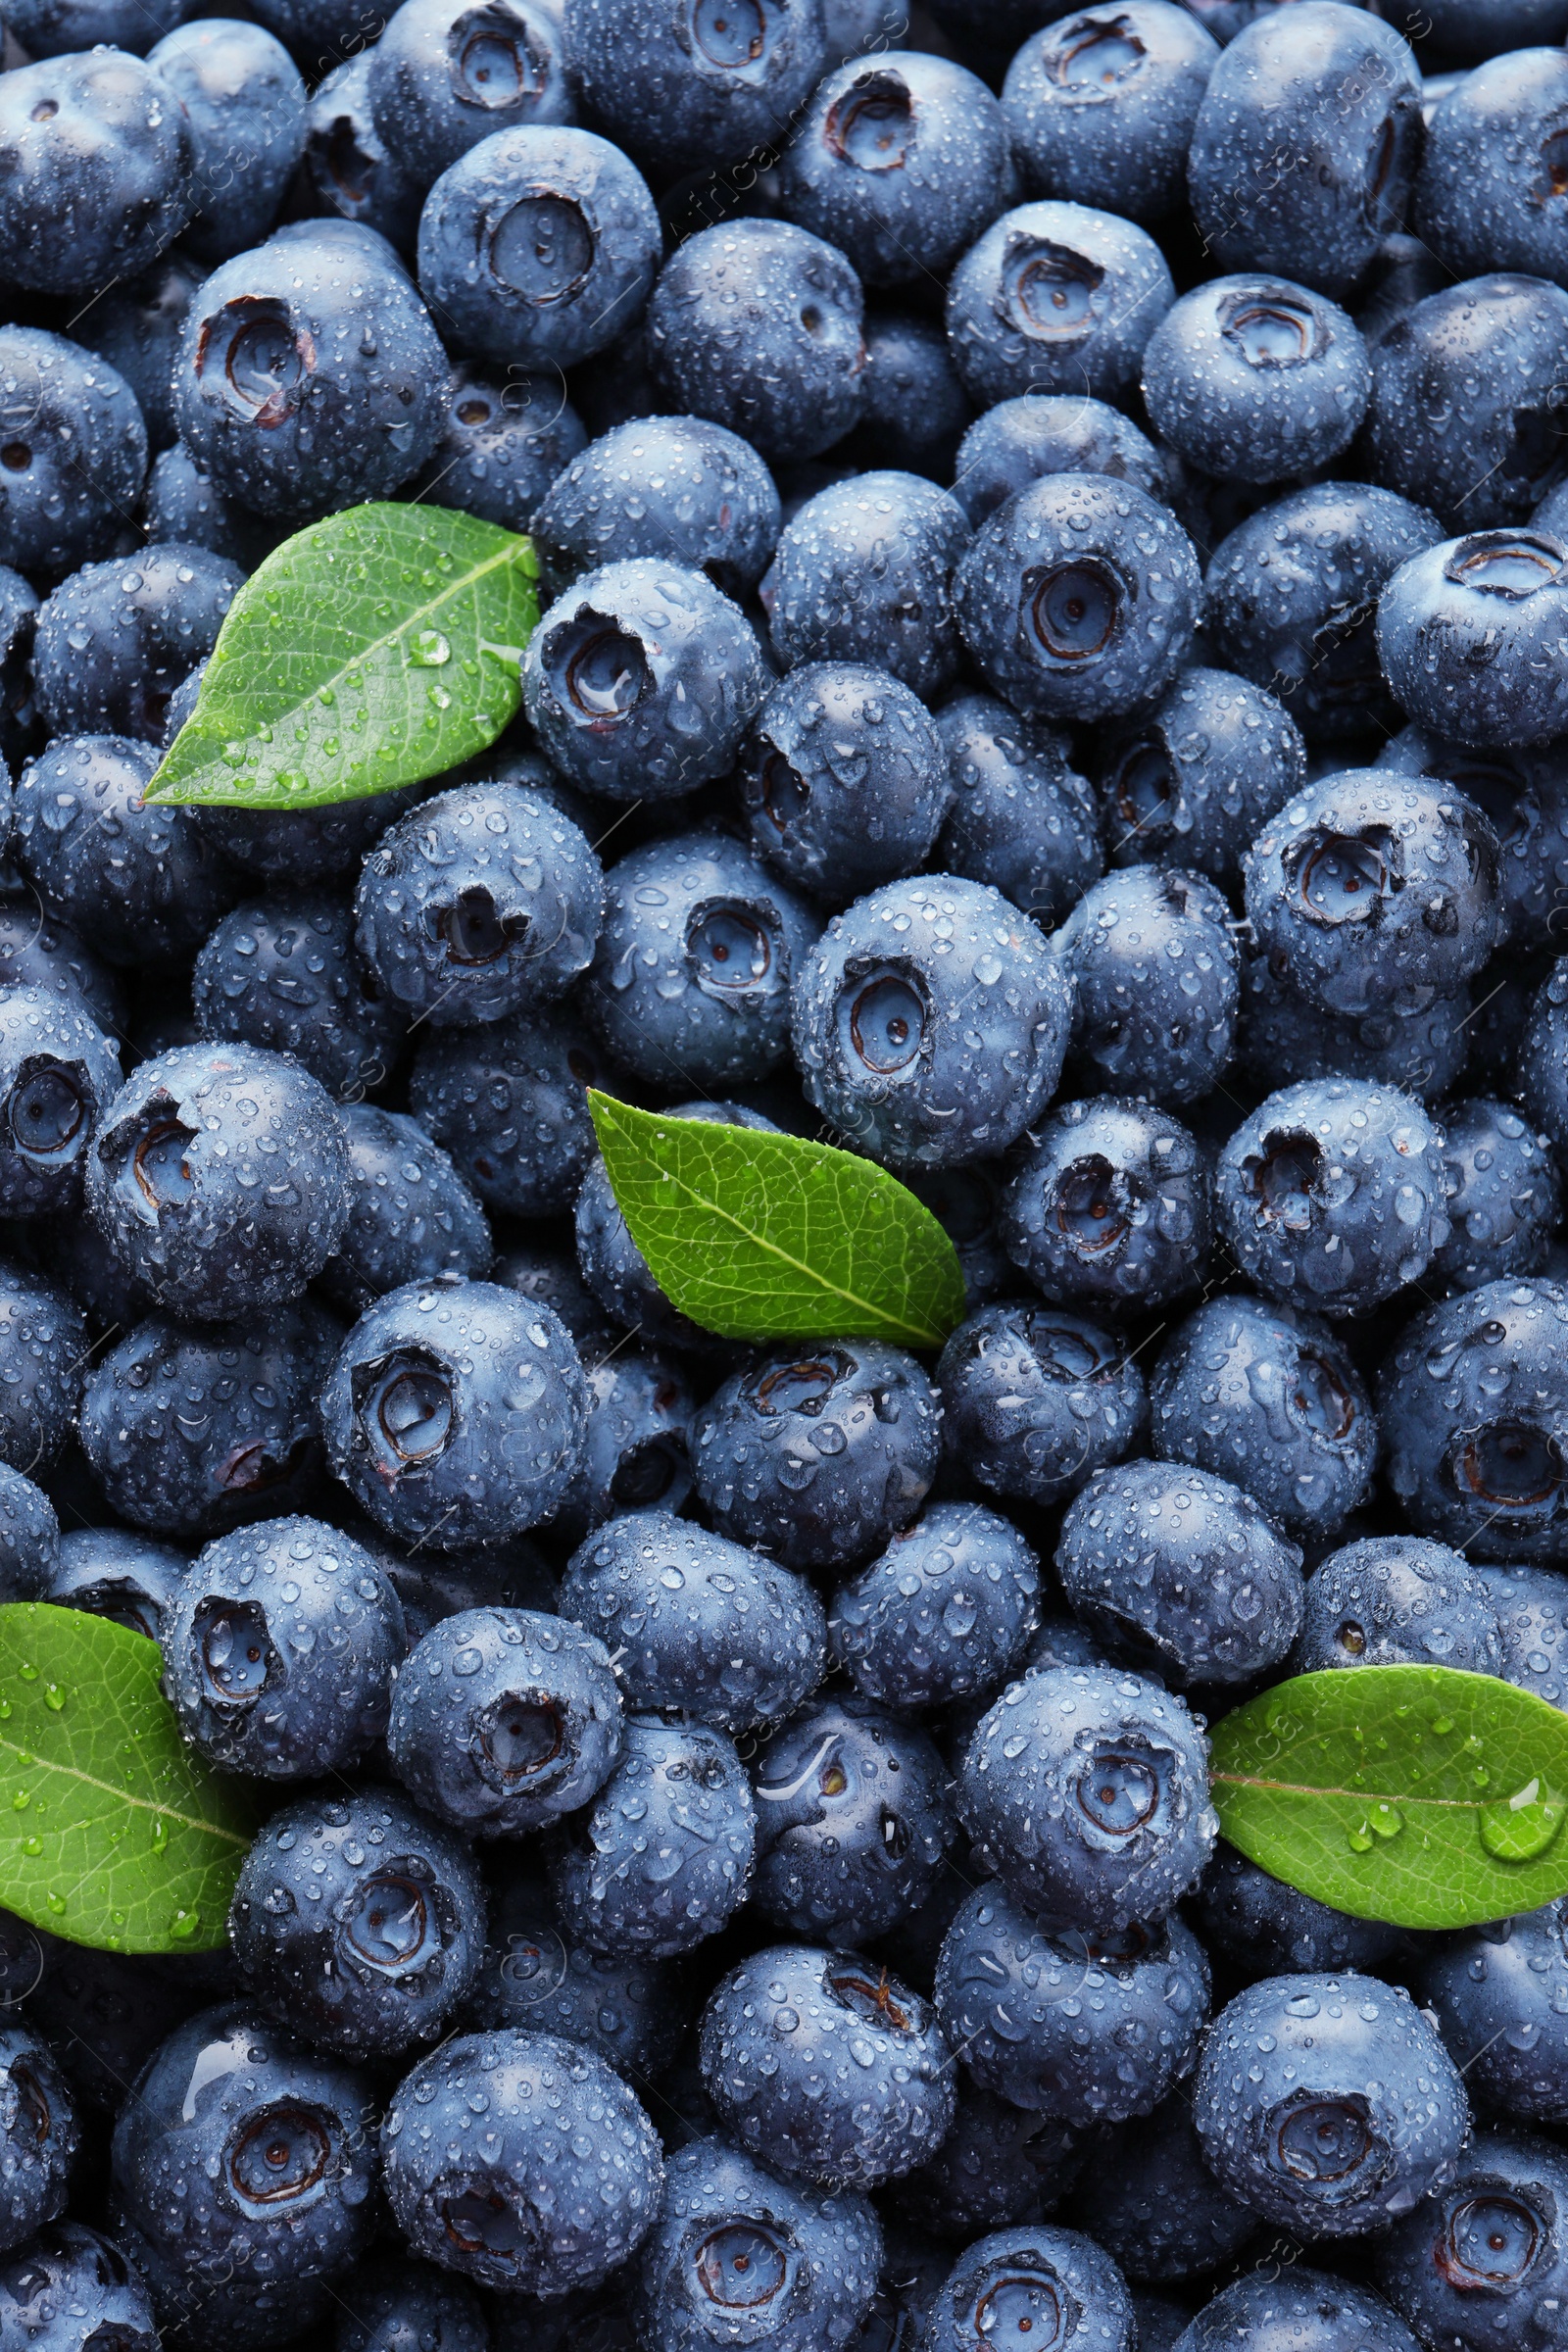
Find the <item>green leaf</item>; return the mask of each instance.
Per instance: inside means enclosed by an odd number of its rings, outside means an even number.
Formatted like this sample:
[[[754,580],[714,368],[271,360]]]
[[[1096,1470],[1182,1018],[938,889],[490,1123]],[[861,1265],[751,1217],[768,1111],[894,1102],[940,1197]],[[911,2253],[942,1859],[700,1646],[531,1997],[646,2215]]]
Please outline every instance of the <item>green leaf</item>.
[[[330,516],[295,535],[269,557],[232,602],[202,680],[196,709],[167,754],[145,795],[152,801],[305,808],[360,797],[440,773],[481,751],[500,734],[519,703],[519,661],[538,616],[537,561],[530,541],[457,512],[421,505],[371,504]]]
[[[1225,1838],[1275,1877],[1349,1914],[1413,1929],[1454,1929],[1528,1911],[1568,1890],[1568,1714],[1498,1679],[1438,1666],[1402,1665],[1319,1672],[1283,1682],[1223,1719],[1211,1734],[1212,1793]]]
[[[0,1605],[0,1905],[70,1941],[130,1952],[194,1951],[222,1945],[229,1898],[254,1832],[248,1792],[211,1774],[181,1739],[174,1715],[160,1691],[161,1653],[154,1641],[108,1620],[50,1604]]]
[[[649,1113],[590,1089],[589,1103],[611,1184],[628,1227],[661,1288],[690,1318],[721,1337],[738,1340],[876,1338],[916,1348],[938,1348],[965,1311],[963,1276],[952,1243],[932,1212],[887,1171],[847,1152],[792,1136]]]

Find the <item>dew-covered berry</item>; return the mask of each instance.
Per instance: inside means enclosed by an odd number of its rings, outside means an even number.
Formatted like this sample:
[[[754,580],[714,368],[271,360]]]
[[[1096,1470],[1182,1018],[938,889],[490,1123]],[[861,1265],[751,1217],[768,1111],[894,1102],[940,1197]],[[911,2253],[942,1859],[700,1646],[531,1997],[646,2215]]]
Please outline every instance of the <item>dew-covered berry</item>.
[[[978,1483],[1001,1497],[1049,1504],[1066,1499],[1098,1468],[1126,1454],[1143,1435],[1149,1411],[1143,1374],[1119,1331],[1066,1310],[1018,1300],[985,1305],[954,1329],[939,1360],[937,1378],[943,1400],[945,1449]]]
[[[999,1513],[972,1502],[937,1502],[835,1594],[828,1623],[835,1658],[866,1697],[906,1711],[936,1706],[999,1684],[1017,1662],[1037,1622],[1040,1596],[1039,1561],[1021,1533]]]

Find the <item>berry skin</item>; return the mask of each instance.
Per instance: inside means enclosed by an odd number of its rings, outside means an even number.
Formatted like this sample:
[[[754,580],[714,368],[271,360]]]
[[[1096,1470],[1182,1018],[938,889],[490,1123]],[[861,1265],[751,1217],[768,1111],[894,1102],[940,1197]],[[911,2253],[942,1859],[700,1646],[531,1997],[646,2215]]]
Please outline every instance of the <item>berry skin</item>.
[[[115,2198],[122,2217],[148,2240],[156,2256],[188,2278],[250,2287],[336,2273],[364,2252],[374,2227],[375,2155],[363,2126],[372,2102],[370,2080],[337,2059],[320,2056],[245,2002],[202,2010],[169,2036],[144,2070],[116,2126],[113,2150]]]
[[[1239,1293],[1204,1302],[1181,1324],[1160,1354],[1151,1379],[1152,1446],[1156,1454],[1169,1461],[1189,1463],[1241,1485],[1287,1534],[1302,1541],[1330,1536],[1368,1496],[1378,1452],[1378,1426],[1366,1391],[1342,1342],[1318,1319]]]
[[[555,1001],[588,965],[602,918],[604,896],[600,862],[579,828],[540,795],[510,785],[475,784],[437,795],[391,826],[368,856],[356,896],[357,943],[361,954],[392,1003],[439,1027],[470,1028]]]
[[[958,2084],[954,2123],[941,2147],[914,2172],[902,2177],[887,2201],[904,2221],[924,2239],[962,2245],[987,2231],[1040,2220],[1067,2194],[1083,2157],[1074,2134],[1065,2125],[1013,2105],[962,2077]]]
[[[1568,1943],[1562,1899],[1541,1909],[1448,1936],[1426,1956],[1416,1980],[1423,2005],[1435,2015],[1446,2048],[1478,2103],[1500,2117],[1558,2127],[1568,2116],[1568,2034],[1565,2031],[1564,1985],[1568,1981]]]
[[[308,810],[213,807],[168,811],[191,816],[207,846],[220,852],[224,872],[231,865],[262,883],[319,890],[325,883],[357,876],[366,852],[403,811],[423,796],[429,787],[417,784]],[[188,679],[171,704],[172,718],[191,686]]]
[[[1206,474],[1252,483],[1275,482],[1321,471],[1347,449],[1360,425],[1371,393],[1372,373],[1363,339],[1346,312],[1311,288],[1281,277],[1249,274],[1215,278],[1180,298],[1155,328],[1144,353],[1144,390],[1150,413],[1163,442]]]
[[[193,1327],[151,1314],[94,1365],[81,1392],[79,1438],[90,1467],[114,1512],[134,1526],[175,1542],[198,1542],[237,1525],[308,1508],[319,1499],[323,1457],[317,1397],[342,1336],[340,1326],[308,1299],[259,1320]],[[86,1329],[73,1309],[75,1345],[85,1351]]]
[[[602,1786],[622,1750],[621,1706],[608,1653],[601,1642],[570,1625],[526,1609],[493,1607],[463,1610],[431,1627],[400,1667],[386,1739],[393,1768],[417,1804],[468,1835],[515,1837],[585,1805]]]
[[[1321,1561],[1308,1580],[1300,1632],[1289,1666],[1292,1673],[1404,1663],[1433,1664],[1494,1677],[1503,1671],[1496,1606],[1459,1553],[1420,1537],[1381,1536],[1349,1544]]]
[[[721,1534],[770,1551],[790,1568],[833,1567],[867,1556],[913,1516],[936,1475],[942,1412],[928,1378],[914,1357],[882,1342],[866,1341],[805,1350],[787,1344],[758,1354],[749,1368],[727,1379],[696,1418],[692,1466],[699,1496]]]
[[[751,849],[714,830],[656,838],[620,860],[607,876],[605,918],[582,1004],[608,1054],[659,1089],[752,1083],[768,1075],[789,1053],[791,986],[819,935],[821,915],[796,889],[767,870]]]
[[[652,1714],[628,1716],[621,1751],[591,1804],[564,1828],[554,1846],[549,1875],[557,1912],[566,1936],[613,1959],[676,1958],[724,1927],[749,1890],[757,1833],[756,1812],[747,1777],[731,1740],[711,1726]]]
[[[1269,2264],[1233,2281],[1203,2307],[1172,2347],[1172,2352],[1231,2352],[1240,2344],[1251,2352],[1294,2352],[1295,2347],[1310,2343],[1314,2352],[1422,2352],[1418,2342],[1384,2299],[1372,2290],[1298,2263],[1282,2269]]]
[[[362,969],[354,952],[352,909],[343,900],[318,893],[283,892],[234,908],[212,933],[197,957],[192,979],[193,1005],[203,1035],[216,1044],[240,1043],[298,1059],[338,1102],[357,1100],[367,1088],[380,1085],[401,1056],[405,1019]]]
[[[1201,1283],[1212,1242],[1206,1158],[1180,1121],[1137,1099],[1102,1097],[1066,1104],[1024,1139],[1003,1206],[1000,1232],[1010,1256],[1044,1297],[1071,1307],[1114,1315],[1155,1309]]]
[[[374,127],[368,88],[374,48],[353,54],[323,76],[308,103],[302,171],[324,218],[333,216],[375,227],[404,254],[413,251],[425,189],[388,149]]]
[[[549,1007],[471,1030],[427,1033],[410,1071],[410,1107],[488,1210],[508,1216],[534,1217],[570,1212],[598,1148],[586,1100],[587,1086],[608,1083],[602,1055],[573,1009]]]
[[[696,1401],[683,1368],[667,1353],[625,1348],[584,1367],[590,1400],[578,1472],[555,1522],[564,1538],[582,1537],[623,1513],[641,1516],[679,1511],[692,1492],[688,1443]]]
[[[131,386],[109,361],[65,338],[34,327],[0,325],[0,382],[27,387],[23,403],[7,391],[7,447],[24,462],[0,467],[0,563],[31,575],[58,577],[103,552],[140,494],[148,464],[147,431]],[[8,666],[30,646],[35,599],[23,581],[4,582]],[[0,751],[17,749],[0,739]],[[16,94],[13,74],[7,96]]]
[[[1162,1679],[1177,1686],[1249,1683],[1283,1660],[1301,1627],[1300,1550],[1278,1534],[1251,1496],[1222,1478],[1182,1465],[1134,1461],[1099,1471],[1067,1509],[1056,1556],[1057,1572],[1069,1604],[1104,1642],[1141,1665],[1148,1656]]]
[[[1562,733],[1568,698],[1551,671],[1547,651],[1560,639],[1568,607],[1568,554],[1561,539],[1534,529],[1499,528],[1447,541],[1405,563],[1388,583],[1378,609],[1377,639],[1385,673],[1401,706],[1416,722],[1475,749],[1543,743]]]
[[[858,278],[839,249],[790,222],[745,218],[686,238],[666,264],[648,307],[648,365],[669,407],[710,418],[741,434],[769,465],[808,459],[827,449],[858,422],[864,395],[863,296]]]
[[[1061,1309],[1008,1300],[979,1308],[951,1334],[938,1364],[937,1384],[943,1397],[945,1446],[950,1456],[982,1486],[1001,1496],[1048,1504],[1067,1499],[1095,1470],[1126,1453],[1141,1439],[1149,1415],[1143,1374],[1115,1331]]]
[[[57,1553],[40,1593],[15,1592],[7,1597],[42,1597],[59,1606],[72,1607],[109,1619],[160,1642],[166,1616],[191,1564],[189,1554],[120,1528],[108,1526],[74,1530],[58,1539]]]
[[[853,661],[804,661],[779,681],[762,705],[741,749],[737,777],[758,855],[784,880],[829,906],[840,906],[924,862],[946,815],[953,791],[944,740],[912,687],[885,671]]]
[[[1130,2294],[1116,2265],[1090,2237],[1037,2223],[980,2237],[960,2256],[936,2298],[923,2342],[925,2352],[966,2352],[970,2343],[1004,2342],[1004,2328],[1027,2345],[1037,2341],[1035,2330],[1060,2330],[1063,2313],[1074,2315],[1071,2332],[1082,2352],[1133,2352],[1135,2322]],[[1037,2339],[1050,2346],[1049,2332]]]
[[[1195,548],[1170,512],[1131,482],[1094,474],[1064,474],[1039,479],[984,521],[955,573],[953,596],[960,630],[985,684],[1026,717],[1087,722],[1121,715],[1164,693],[1187,661],[1201,603],[1201,582]]]
[[[9,1464],[0,1461],[0,1601],[43,1599],[55,1600],[60,1572],[61,1536],[55,1507],[42,1490]]]
[[[1153,713],[1135,718],[1113,733],[1097,776],[1107,854],[1113,866],[1141,863],[1195,868],[1227,885],[1235,880],[1245,852],[1259,829],[1306,781],[1306,752],[1298,730],[1272,695],[1227,671],[1195,665],[1182,671]]]
[[[829,1621],[834,1656],[865,1697],[905,1711],[943,1706],[953,1699],[995,1688],[1016,1665],[1039,1619],[1040,1572],[1035,1553],[1009,1520],[973,1502],[933,1503],[916,1523],[896,1536],[886,1551],[838,1590]]]
[[[1230,2265],[1258,2231],[1257,2217],[1219,2186],[1208,2172],[1193,2123],[1187,2090],[1177,2089],[1148,2117],[1100,2140],[1092,2150],[1074,2201],[1077,2211],[1128,2279],[1175,2281]]]
[[[993,1881],[977,1888],[958,1909],[943,1944],[934,1999],[941,2028],[978,2083],[1011,2103],[1084,2127],[1147,2114],[1194,2065],[1209,2003],[1209,1967],[1204,1951],[1179,1917],[1100,1936],[1036,1919]]]
[[[338,2307],[335,2352],[402,2352],[406,2345],[431,2345],[438,2352],[489,2352],[492,2336],[474,2290],[449,2271],[390,2258],[382,2247],[361,2268],[336,2284],[332,2298]]]
[[[1103,1934],[1159,1921],[1197,1882],[1213,1847],[1218,1823],[1209,1803],[1202,1736],[1182,1702],[1147,1680],[1117,1668],[1060,1667],[1039,1671],[1009,1687],[982,1719],[966,1751],[957,1778],[956,1806],[983,1867],[997,1871],[1012,1900],[1063,1923]]]
[[[1482,2133],[1460,2159],[1453,2179],[1400,2221],[1375,2250],[1373,2276],[1424,2343],[1447,2352],[1477,2352],[1500,2344],[1550,2340],[1539,2315],[1559,2309],[1568,2278],[1568,2251],[1562,2235],[1568,2170],[1560,2148],[1540,2137],[1510,2131]]]
[[[438,496],[441,503],[510,530],[522,531],[562,467],[580,453],[588,439],[585,427],[564,395],[559,377],[548,372],[513,374],[499,367],[466,363],[453,370],[445,429],[420,480],[424,496]]]
[[[753,1768],[758,1827],[757,1868],[751,1896],[760,1917],[781,1929],[847,1948],[883,1940],[925,1906],[956,1836],[944,1764],[928,1735],[865,1698],[827,1696],[808,1705],[765,1740]]]
[[[1422,1012],[1405,1014],[1380,1007],[1363,1015],[1331,1016],[1295,991],[1273,969],[1273,957],[1243,957],[1242,1002],[1237,1040],[1237,1062],[1257,1091],[1312,1079],[1346,1078],[1402,1090],[1428,1101],[1439,1100],[1459,1080],[1483,1025],[1502,1009],[1497,996],[1479,1022],[1469,986],[1436,1000]]]
[[[1117,215],[1080,204],[1043,201],[1017,207],[996,218],[952,272],[947,293],[947,329],[960,375],[978,408],[1030,393],[1089,395],[1112,404],[1122,401],[1136,383],[1144,346],[1175,297],[1171,274],[1159,248],[1146,232]]]
[[[951,578],[972,535],[963,510],[950,493],[912,473],[878,468],[829,486],[805,504],[785,524],[760,593],[769,617],[771,644],[781,662],[858,661],[887,671],[928,700],[955,682],[960,653],[951,599]]]
[[[1233,1135],[1217,1158],[1214,1193],[1216,1222],[1246,1277],[1285,1303],[1338,1317],[1363,1313],[1420,1276],[1448,1235],[1446,1173],[1440,1131],[1412,1096],[1349,1079],[1305,1081],[1270,1096]]]
[[[586,1394],[574,1344],[555,1314],[488,1282],[402,1286],[368,1307],[346,1339],[320,1397],[321,1420],[333,1471],[384,1532],[403,1542],[427,1541],[440,1551],[504,1541],[552,1516],[578,1464]]]
[[[424,187],[486,137],[522,126],[559,124],[571,121],[572,103],[562,58],[559,20],[549,11],[509,0],[476,23],[451,0],[404,0],[368,52],[367,94],[376,134],[409,173]]]
[[[564,19],[566,72],[581,102],[613,137],[667,183],[690,172],[738,162],[760,144],[772,141],[812,90],[824,68],[823,12],[810,0],[784,0],[756,16],[697,19],[662,0],[575,0]]]
[[[558,595],[582,574],[613,562],[646,558],[703,572],[726,595],[739,599],[759,583],[778,538],[781,505],[771,475],[749,442],[718,424],[694,416],[641,416],[605,432],[555,473],[529,524],[547,586]]]
[[[1201,99],[1220,49],[1193,13],[1158,0],[1132,0],[1107,26],[1092,10],[1075,12],[1031,34],[1013,56],[1003,90],[1003,107],[1018,169],[1032,193],[1064,197],[1157,226],[1184,199],[1186,155]]]
[[[347,1316],[364,1312],[377,1298],[408,1283],[447,1277],[478,1278],[489,1272],[493,1242],[484,1212],[448,1156],[411,1117],[361,1103],[350,1103],[340,1113],[348,1144],[351,1206],[342,1241],[321,1274],[322,1288]]]
[[[46,2043],[24,2023],[0,2026],[0,2251],[9,2253],[65,2211],[69,2177],[78,2147],[79,2133],[75,2107],[65,2081]]]
[[[1139,866],[1106,875],[1083,894],[1053,943],[1076,990],[1071,1051],[1090,1082],[1104,1090],[1144,1094],[1178,1104],[1209,1093],[1231,1057],[1239,997],[1239,961],[1230,907],[1216,886],[1197,871]]]
[[[944,483],[955,473],[959,441],[975,414],[956,368],[950,344],[941,325],[916,310],[878,305],[868,308],[865,322],[861,419],[854,445],[875,464],[894,466]],[[953,494],[962,508],[966,504],[955,485]]]
[[[263,25],[222,20],[177,25],[148,51],[147,61],[180,100],[191,128],[195,210],[183,237],[188,250],[210,265],[259,245],[270,231],[303,149],[307,97],[301,74],[282,44]]]
[[[13,1217],[73,1210],[80,1200],[82,1170],[97,1125],[120,1090],[120,1053],[79,1001],[74,1004],[55,990],[22,985],[0,988],[0,1213]]]
[[[853,2189],[828,2193],[784,2178],[716,2137],[685,2145],[668,2161],[663,2208],[640,2259],[640,2313],[646,2340],[668,2352],[705,2352],[711,2346],[764,2340],[772,2352],[817,2352],[861,2341],[858,2331],[876,2288],[883,2238],[871,2204]]]
[[[1071,744],[1063,732],[1022,719],[992,696],[961,691],[946,703],[935,720],[951,768],[951,802],[935,854],[941,870],[991,885],[1047,928],[1059,922],[1104,868],[1092,792],[1072,763]]]
[[[108,1104],[86,1160],[87,1205],[123,1264],[146,1286],[162,1308],[203,1321],[217,1321],[274,1306],[299,1295],[335,1250],[349,1213],[349,1160],[343,1126],[320,1082],[285,1055],[229,1043],[182,1048],[144,1062]]]
[[[632,2091],[592,2052],[549,2034],[505,2029],[451,2039],[415,2069],[395,2090],[380,2134],[386,2194],[411,2251],[490,2288],[555,2297],[606,2278],[643,2242],[659,2212],[664,2173],[654,2128]]]
[[[1196,2080],[1192,2111],[1207,2164],[1222,2185],[1276,2227],[1311,2237],[1338,2238],[1381,2232],[1453,2177],[1470,2126],[1463,2082],[1431,2026],[1403,1988],[1347,1972],[1275,1977],[1253,1984],[1226,2006],[1210,2030]]]
[[[1561,1466],[1568,1444],[1568,1375],[1563,1368],[1563,1346],[1568,1334],[1568,1295],[1557,1283],[1540,1279],[1497,1281],[1438,1305],[1412,1320],[1383,1370],[1379,1399],[1388,1487],[1416,1530],[1477,1557],[1502,1562],[1554,1562],[1561,1556],[1568,1489]]]
[[[357,2061],[393,2057],[435,2037],[473,1984],[484,1949],[485,1899],[477,1867],[466,1843],[390,1789],[368,1788],[293,1805],[272,1816],[245,1859],[229,1912],[230,1942],[251,1993],[315,2043]]]
[[[746,726],[767,692],[768,672],[754,630],[742,612],[704,575],[650,557],[610,563],[581,576],[546,610],[523,657],[522,687],[527,715],[544,753],[566,783],[614,800],[671,800],[728,772]]]
[[[8,74],[0,100],[0,239],[9,277],[34,291],[71,296],[140,274],[187,224],[196,204],[194,136],[185,109],[153,66],[119,49],[46,58]]]
[[[1220,1842],[1193,1899],[1192,1920],[1208,1947],[1224,1954],[1228,1969],[1248,1981],[1298,1972],[1379,1972],[1401,1955],[1406,1940],[1401,1930],[1344,1914],[1276,1879],[1228,1844]]]
[[[71,2220],[47,2229],[26,2246],[0,2263],[0,2327],[20,2344],[46,2344],[49,2352],[87,2352],[95,2340],[120,2352],[152,2352],[174,2339],[160,2334],[145,2281],[115,2245],[92,2230]]]
[[[161,743],[172,690],[213,651],[221,622],[245,576],[237,564],[192,546],[154,545],[138,551],[134,559],[85,565],[53,592],[38,614],[34,650],[34,683],[40,710],[51,735],[118,734]]]
[[[939,1168],[995,1155],[1016,1140],[1049,1101],[1059,1078],[1071,1012],[1071,982],[1034,924],[987,885],[944,875],[912,878],[876,890],[834,918],[795,978],[792,1017],[795,1050],[808,1099],[858,1148],[896,1167]]]
[[[976,528],[1006,501],[1042,477],[1057,473],[1102,474],[1133,482],[1158,501],[1170,490],[1165,461],[1145,434],[1114,407],[1084,396],[1026,393],[990,406],[965,433],[957,454],[954,493]]]
[[[955,2100],[951,2056],[926,2001],[856,1954],[792,1944],[760,1950],[719,1980],[699,2026],[703,2084],[727,2130],[763,2163],[833,2188],[871,2187],[911,2170],[939,2147],[951,2124]]]
[[[1534,1273],[1545,1262],[1562,1211],[1562,1188],[1552,1157],[1550,1136],[1534,1131],[1513,1105],[1483,1098],[1446,1103],[1442,1110],[1446,1161],[1453,1187],[1448,1203],[1451,1235],[1433,1259],[1434,1270],[1446,1284],[1472,1291],[1503,1276]],[[1520,1056],[1522,1070],[1539,1086],[1549,1065],[1543,1028],[1549,1037],[1562,1020],[1555,1006],[1543,1022],[1533,1016]],[[1568,999],[1568,972],[1557,987]],[[1549,1004],[1552,982],[1549,978],[1542,994]]]
[[[660,1509],[609,1519],[570,1559],[561,1588],[560,1611],[599,1639],[614,1658],[617,1680],[630,1708],[672,1707],[732,1734],[792,1713],[814,1691],[824,1670],[826,1639],[823,1609],[810,1584],[761,1554]]]
[[[168,1604],[163,1632],[165,1690],[187,1737],[215,1766],[277,1781],[311,1779],[354,1763],[385,1730],[391,1687],[407,1646],[402,1612],[394,1588],[366,1547],[319,1521],[292,1516],[220,1538],[199,1555]]]

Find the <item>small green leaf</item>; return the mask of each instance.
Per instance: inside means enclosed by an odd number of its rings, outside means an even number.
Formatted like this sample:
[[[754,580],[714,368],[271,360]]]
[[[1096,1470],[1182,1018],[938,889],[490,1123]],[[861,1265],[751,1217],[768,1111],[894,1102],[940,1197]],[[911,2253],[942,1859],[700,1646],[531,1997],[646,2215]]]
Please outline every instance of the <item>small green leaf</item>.
[[[1282,1683],[1224,1718],[1212,1733],[1212,1793],[1225,1838],[1275,1877],[1349,1914],[1413,1929],[1455,1929],[1537,1908],[1568,1890],[1568,1714],[1499,1679],[1436,1666],[1402,1665],[1318,1672]]]
[[[886,1170],[849,1152],[793,1136],[649,1113],[590,1089],[589,1102],[611,1184],[627,1225],[661,1288],[690,1318],[721,1337],[738,1340],[880,1338],[907,1348],[936,1348],[965,1312],[963,1276],[952,1243],[932,1213]]]
[[[537,564],[531,541],[456,512],[423,505],[370,504],[333,515],[295,535],[270,555],[233,600],[204,674],[196,708],[147,788],[149,801],[304,808],[368,795],[440,773],[482,751],[501,733],[520,700],[520,657],[538,617]]]
[[[0,1905],[70,1941],[131,1952],[192,1951],[221,1946],[231,1891],[254,1833],[247,1792],[210,1773],[182,1740],[173,1713],[160,1692],[161,1653],[153,1641],[104,1618],[46,1604],[0,1605]]]

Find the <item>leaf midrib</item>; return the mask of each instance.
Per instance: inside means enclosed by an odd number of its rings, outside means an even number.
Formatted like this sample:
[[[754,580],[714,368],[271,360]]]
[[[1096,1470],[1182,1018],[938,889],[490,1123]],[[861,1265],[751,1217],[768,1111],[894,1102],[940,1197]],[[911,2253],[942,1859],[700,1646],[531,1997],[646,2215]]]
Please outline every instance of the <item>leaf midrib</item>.
[[[1343,1797],[1362,1807],[1380,1804],[1407,1807],[1421,1806],[1465,1812],[1482,1811],[1499,1801],[1494,1797],[1447,1798],[1392,1789],[1381,1793],[1361,1788],[1348,1788],[1336,1785],[1292,1783],[1256,1775],[1210,1769],[1210,1784],[1250,1788],[1272,1792],[1318,1798]]]
[[[140,1797],[76,1766],[41,1755],[36,1749],[24,1749],[8,1738],[0,1735],[0,1750],[12,1753],[23,1770],[35,1768],[62,1775],[93,1788],[131,1809],[146,1811],[161,1819],[179,1824],[248,1850],[251,1838],[180,1809]]]

